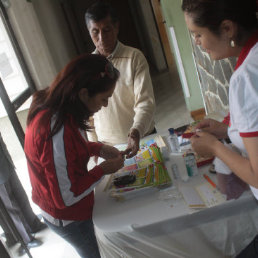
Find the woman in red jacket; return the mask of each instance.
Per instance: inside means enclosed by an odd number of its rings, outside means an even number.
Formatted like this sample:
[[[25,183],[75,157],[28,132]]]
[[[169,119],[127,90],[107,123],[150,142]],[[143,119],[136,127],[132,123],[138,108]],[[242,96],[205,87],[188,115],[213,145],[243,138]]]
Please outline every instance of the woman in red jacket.
[[[119,73],[104,56],[85,54],[71,61],[57,76],[50,87],[35,93],[28,115],[25,139],[25,149],[32,188],[32,199],[41,209],[44,218],[48,226],[74,246],[81,257],[100,257],[93,226],[92,215],[94,200],[94,188],[106,174],[114,173],[123,166],[123,153],[119,152],[116,148],[98,143],[88,141],[85,131],[91,129],[88,123],[89,117],[102,108],[108,106],[108,99],[112,96]],[[86,169],[90,156],[99,156],[106,160],[90,170]]]

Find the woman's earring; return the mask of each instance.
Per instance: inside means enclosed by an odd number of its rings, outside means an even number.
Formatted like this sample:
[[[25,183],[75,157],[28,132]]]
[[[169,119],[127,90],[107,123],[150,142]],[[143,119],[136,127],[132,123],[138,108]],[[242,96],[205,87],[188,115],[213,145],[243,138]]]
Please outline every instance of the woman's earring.
[[[236,45],[235,46],[235,42],[236,41],[232,40],[231,39],[230,44],[233,49]]]

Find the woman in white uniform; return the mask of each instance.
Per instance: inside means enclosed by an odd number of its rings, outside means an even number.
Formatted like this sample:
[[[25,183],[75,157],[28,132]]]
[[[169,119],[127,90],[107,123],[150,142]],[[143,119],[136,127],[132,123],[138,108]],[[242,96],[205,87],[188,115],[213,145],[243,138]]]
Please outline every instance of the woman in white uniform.
[[[229,109],[230,119],[229,126],[211,119],[204,120],[196,127],[202,130],[190,139],[194,150],[201,156],[215,156],[224,162],[235,174],[249,185],[256,199],[258,199],[258,89],[258,36],[256,12],[257,8],[256,4],[256,0],[183,0],[182,7],[188,29],[193,33],[195,43],[205,49],[212,59],[218,60],[230,57],[238,57],[236,68],[230,80],[229,95]],[[239,257],[258,257],[258,234],[253,241],[237,256]],[[229,138],[242,154],[234,152],[217,139]]]

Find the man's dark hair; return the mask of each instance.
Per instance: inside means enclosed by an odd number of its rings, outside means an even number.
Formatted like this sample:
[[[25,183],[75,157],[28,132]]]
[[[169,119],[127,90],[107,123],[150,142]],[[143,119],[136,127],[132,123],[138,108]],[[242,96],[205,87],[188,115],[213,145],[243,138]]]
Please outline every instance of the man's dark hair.
[[[87,28],[89,25],[90,20],[97,22],[107,17],[108,16],[110,16],[112,21],[114,24],[118,22],[118,16],[116,11],[108,2],[104,1],[99,1],[89,7],[86,12],[85,17]]]

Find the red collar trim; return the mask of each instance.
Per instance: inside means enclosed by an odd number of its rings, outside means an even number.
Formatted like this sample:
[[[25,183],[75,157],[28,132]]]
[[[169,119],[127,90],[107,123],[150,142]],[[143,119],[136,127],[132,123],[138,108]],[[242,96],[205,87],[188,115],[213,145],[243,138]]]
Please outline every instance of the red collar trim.
[[[237,63],[235,67],[235,70],[237,70],[237,69],[243,62],[247,56],[251,49],[258,41],[258,29],[257,31],[252,34],[252,35],[248,40],[242,49],[238,58]]]
[[[229,126],[230,124],[230,113],[228,113],[228,114],[225,118],[224,116],[224,120],[221,122]]]
[[[239,133],[241,137],[246,137],[244,138],[253,137],[257,137],[258,136],[258,132],[247,132],[245,133],[241,132]]]

